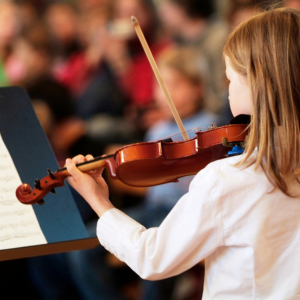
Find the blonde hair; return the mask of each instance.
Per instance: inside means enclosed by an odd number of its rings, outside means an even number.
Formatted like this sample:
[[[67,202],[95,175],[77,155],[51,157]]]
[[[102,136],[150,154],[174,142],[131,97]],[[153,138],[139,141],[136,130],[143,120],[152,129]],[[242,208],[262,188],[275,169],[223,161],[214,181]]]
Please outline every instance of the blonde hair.
[[[300,11],[290,8],[278,8],[261,13],[243,22],[236,29],[229,37],[224,49],[224,54],[229,57],[232,68],[240,74],[247,76],[252,95],[253,107],[253,113],[250,125],[250,131],[246,146],[245,156],[238,165],[244,165],[248,166],[254,163],[256,168],[261,165],[271,182],[284,193],[290,196],[285,178],[295,177],[300,173]],[[248,159],[257,146],[258,155],[255,162]],[[279,130],[282,138],[278,138]]]

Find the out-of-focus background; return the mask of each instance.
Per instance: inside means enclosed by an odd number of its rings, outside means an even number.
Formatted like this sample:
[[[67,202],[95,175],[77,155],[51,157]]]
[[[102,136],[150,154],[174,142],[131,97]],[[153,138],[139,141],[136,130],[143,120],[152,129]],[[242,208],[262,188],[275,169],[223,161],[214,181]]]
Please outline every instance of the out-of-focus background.
[[[0,0],[0,86],[22,86],[28,93],[38,117],[60,165],[64,164],[65,159],[79,154],[92,154],[96,156],[113,153],[121,146],[136,142],[157,140],[178,132],[164,96],[156,80],[131,23],[130,16],[135,16],[138,20],[175,104],[186,128],[207,127],[214,123],[218,125],[227,125],[232,117],[229,106],[222,49],[230,32],[242,21],[275,4],[300,9],[300,0],[273,1],[269,0],[73,0],[66,1],[36,0],[18,0],[12,1]],[[85,251],[14,261],[1,262],[0,299],[18,299],[25,296],[31,299],[93,299],[125,299],[130,300],[145,299],[182,300],[201,299],[204,267],[202,263],[175,278],[154,283],[141,280],[128,268],[99,246],[96,250]],[[119,182],[113,182],[107,177],[113,203],[147,227],[158,226],[177,201],[188,189],[191,177],[180,180],[178,184],[165,185],[146,189],[132,189]],[[84,201],[73,191],[75,200],[87,227],[94,231],[96,217]]]

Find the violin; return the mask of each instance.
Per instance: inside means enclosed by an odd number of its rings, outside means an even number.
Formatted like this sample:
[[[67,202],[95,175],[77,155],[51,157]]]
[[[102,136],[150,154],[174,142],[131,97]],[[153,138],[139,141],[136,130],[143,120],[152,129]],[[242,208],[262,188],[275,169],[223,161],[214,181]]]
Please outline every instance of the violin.
[[[195,138],[177,142],[166,140],[161,140],[154,142],[144,142],[127,145],[118,149],[114,154],[110,155],[97,157],[93,160],[78,164],[76,165],[82,172],[86,172],[102,168],[108,169],[110,178],[119,180],[127,185],[135,187],[149,187],[166,183],[178,181],[179,178],[190,175],[194,175],[211,162],[227,157],[228,147],[239,146],[243,146],[248,132],[248,125],[246,121],[246,124],[232,124],[224,126],[212,128],[205,131],[197,130]],[[40,180],[36,178],[33,191],[29,184],[25,183],[19,186],[16,191],[16,196],[19,201],[24,204],[44,204],[43,197],[50,192],[55,192],[54,188],[64,186],[64,179],[70,175],[66,168],[61,168],[53,173],[48,168],[48,175]]]

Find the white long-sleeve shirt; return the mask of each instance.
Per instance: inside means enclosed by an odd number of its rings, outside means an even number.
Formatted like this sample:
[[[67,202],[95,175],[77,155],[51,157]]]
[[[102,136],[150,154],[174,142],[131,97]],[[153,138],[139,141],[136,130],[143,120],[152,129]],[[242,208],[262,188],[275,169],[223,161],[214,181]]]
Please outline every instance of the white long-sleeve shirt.
[[[246,299],[283,299],[300,299],[300,196],[293,198],[286,196],[269,182],[261,168],[254,170],[254,165],[242,170],[232,166],[240,157],[230,157],[210,164],[196,175],[190,186],[189,192],[181,198],[160,227],[147,229],[117,209],[108,210],[98,221],[97,234],[100,242],[104,247],[126,263],[143,278],[151,280],[158,280],[178,274],[190,268],[205,258],[205,268],[206,272],[203,299],[237,300]],[[300,193],[300,185],[292,181],[289,185],[291,191]]]

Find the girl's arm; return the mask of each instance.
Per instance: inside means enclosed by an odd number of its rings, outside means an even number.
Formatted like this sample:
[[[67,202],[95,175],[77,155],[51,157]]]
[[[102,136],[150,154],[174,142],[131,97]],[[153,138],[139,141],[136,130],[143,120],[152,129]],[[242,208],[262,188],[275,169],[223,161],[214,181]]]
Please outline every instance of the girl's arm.
[[[176,275],[190,268],[205,258],[223,243],[222,219],[216,208],[219,204],[219,197],[214,172],[199,174],[192,184],[189,192],[181,198],[171,212],[159,227],[147,229],[117,209],[113,208],[108,198],[108,189],[101,175],[101,171],[88,174],[81,173],[74,164],[85,161],[83,156],[73,158],[73,162],[68,160],[67,165],[68,170],[72,176],[67,180],[87,201],[100,217],[97,227],[97,234],[100,242],[105,248],[127,264],[141,277],[150,280],[157,280]],[[87,159],[92,158],[88,155]]]

